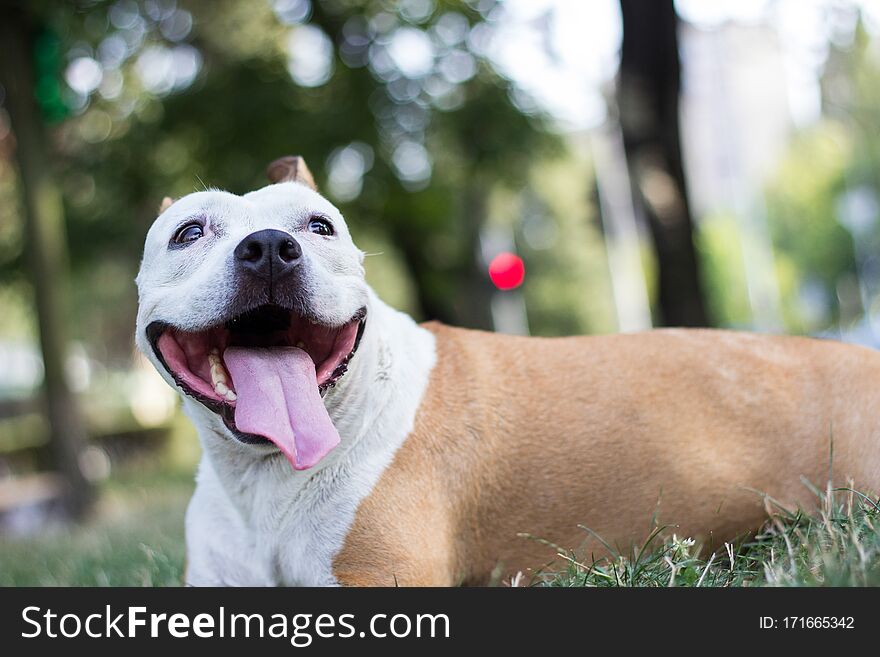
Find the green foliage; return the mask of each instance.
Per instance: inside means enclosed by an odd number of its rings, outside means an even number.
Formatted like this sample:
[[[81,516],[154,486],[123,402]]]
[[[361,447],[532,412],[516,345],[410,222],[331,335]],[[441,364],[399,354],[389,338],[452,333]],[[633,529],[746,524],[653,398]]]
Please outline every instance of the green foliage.
[[[504,220],[494,213],[523,217],[516,227],[515,237],[518,249],[525,259],[528,273],[523,291],[528,312],[530,330],[537,335],[573,335],[589,333],[607,333],[616,329],[616,318],[603,239],[599,231],[595,205],[591,202],[593,177],[590,163],[573,153],[568,157],[545,162],[533,171],[529,192],[512,196],[512,201],[499,209],[493,204],[492,220]]]
[[[747,327],[751,320],[751,314],[740,233],[735,217],[727,215],[705,217],[699,225],[695,238],[702,269],[706,300],[710,316],[717,325],[727,327]]]
[[[838,223],[835,202],[844,190],[846,170],[852,156],[851,137],[841,124],[825,122],[805,134],[796,136],[767,195],[768,215],[776,251],[794,265],[802,280],[807,278],[821,285],[830,306],[831,319],[840,320],[840,312],[836,291],[840,277],[854,274],[854,258],[852,237],[843,226]],[[783,298],[787,315],[795,321],[802,316],[798,308],[799,298],[789,295]],[[824,327],[806,326],[806,330],[816,330]]]
[[[794,136],[784,161],[767,190],[768,218],[781,271],[783,311],[788,329],[800,332],[813,332],[856,321],[865,311],[857,289],[854,239],[858,242],[863,258],[880,252],[880,221],[854,237],[841,223],[841,202],[845,194],[862,187],[877,197],[880,189],[880,53],[868,34],[861,18],[856,14],[855,30],[832,41],[822,77],[823,120]],[[877,288],[878,282],[874,271],[875,280],[861,281]],[[817,299],[823,308],[816,313]]]
[[[308,13],[293,18],[277,13],[269,0],[248,3],[222,0],[213,3],[183,2],[160,11],[157,4],[140,2],[134,15],[117,3],[58,4],[38,16],[51,27],[66,58],[91,57],[103,65],[102,86],[84,95],[65,90],[75,116],[62,123],[55,136],[59,178],[64,188],[71,258],[77,286],[86,296],[106,286],[90,318],[77,317],[77,333],[123,358],[134,312],[133,279],[146,232],[164,195],[175,197],[209,186],[241,193],[265,184],[265,164],[286,153],[303,154],[324,192],[342,208],[356,238],[383,243],[383,256],[370,263],[378,281],[392,283],[388,294],[422,317],[430,316],[466,325],[482,325],[485,302],[461,303],[463,293],[488,289],[486,276],[475,261],[476,244],[492,188],[520,189],[527,184],[532,167],[563,152],[561,139],[549,130],[546,117],[524,112],[513,102],[513,83],[499,75],[477,44],[480,30],[491,31],[486,9],[460,0],[437,1],[428,15],[414,16],[404,4],[376,0],[303,2]],[[326,35],[332,45],[331,75],[319,84],[304,83],[291,73],[296,44],[316,33]],[[405,30],[415,31],[432,44],[434,65],[427,73],[410,73],[388,64],[391,41]],[[333,155],[354,146],[367,157],[358,193],[340,195],[330,179]],[[195,55],[200,70],[192,80],[162,84],[162,57],[181,52]],[[400,145],[427,149],[431,176],[413,179],[401,170]],[[7,278],[19,269],[20,234],[0,228],[0,265]],[[472,63],[472,69],[452,78],[442,75],[440,63],[451,54]],[[174,34],[168,23],[190,17],[192,30]],[[391,272],[404,272],[413,285],[394,284]]]

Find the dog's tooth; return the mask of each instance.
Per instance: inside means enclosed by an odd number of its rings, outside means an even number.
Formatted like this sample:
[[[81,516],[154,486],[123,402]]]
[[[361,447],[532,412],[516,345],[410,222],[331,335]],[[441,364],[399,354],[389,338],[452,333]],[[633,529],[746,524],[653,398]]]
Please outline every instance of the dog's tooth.
[[[305,343],[301,340],[294,345],[298,348],[303,349],[305,348]]]
[[[215,370],[222,375],[225,376],[226,371],[225,366],[221,358],[218,354],[208,354],[208,362],[211,369],[213,372]]]
[[[214,353],[208,354],[208,360],[211,372],[212,379],[215,384],[218,380],[225,381],[227,378],[225,367],[219,355]]]
[[[229,379],[224,365],[217,348],[212,348],[208,355],[208,359],[212,383],[214,387],[214,391],[221,397],[229,401],[235,401],[238,397],[229,387]]]
[[[211,379],[213,384],[224,383],[224,384],[228,382],[226,375],[222,368],[218,367],[211,367]]]

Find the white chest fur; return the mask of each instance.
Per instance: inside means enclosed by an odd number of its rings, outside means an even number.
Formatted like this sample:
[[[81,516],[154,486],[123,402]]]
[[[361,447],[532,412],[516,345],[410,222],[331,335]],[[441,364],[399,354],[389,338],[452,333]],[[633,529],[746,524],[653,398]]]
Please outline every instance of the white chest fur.
[[[239,444],[221,432],[217,417],[192,400],[186,400],[185,408],[198,429],[205,452],[199,470],[196,490],[186,516],[188,585],[336,585],[332,569],[333,559],[341,548],[361,501],[368,495],[409,434],[435,360],[434,336],[405,315],[391,309],[372,295],[366,329],[351,368],[324,401],[341,437],[341,444],[315,468],[296,473],[278,452]]]

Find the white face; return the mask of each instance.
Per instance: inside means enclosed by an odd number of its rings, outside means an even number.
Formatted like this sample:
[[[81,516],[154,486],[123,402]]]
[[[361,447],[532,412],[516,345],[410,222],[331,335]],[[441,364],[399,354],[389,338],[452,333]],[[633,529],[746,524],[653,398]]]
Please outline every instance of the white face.
[[[303,304],[303,310],[324,323],[338,326],[350,319],[358,309],[366,305],[367,289],[364,281],[363,254],[354,244],[342,215],[332,204],[316,192],[299,183],[287,182],[268,186],[242,196],[220,191],[197,192],[179,199],[157,218],[147,235],[141,268],[136,280],[139,292],[138,337],[139,342],[148,323],[158,320],[189,330],[203,329],[228,318],[229,310],[242,290],[236,272],[234,249],[250,234],[267,228],[288,232],[301,245],[303,260],[295,287],[288,287],[287,292]],[[203,237],[181,245],[173,244],[175,233],[193,223],[202,226]],[[310,219],[320,216],[330,223],[335,234],[329,237],[310,231]]]
[[[322,393],[343,375],[362,331],[369,293],[364,277],[363,254],[354,244],[341,213],[318,193],[301,183],[283,182],[240,196],[220,191],[195,192],[175,202],[158,217],[148,233],[140,271],[136,280],[139,294],[136,342],[168,382],[218,414],[241,442],[255,442],[266,437],[287,453],[271,427],[256,436],[235,426],[246,415],[232,380],[227,349],[244,353],[245,366],[259,367],[258,362],[275,363],[283,370],[292,351],[302,358],[304,351],[314,363],[315,382]],[[295,468],[302,464],[302,454],[298,455]]]

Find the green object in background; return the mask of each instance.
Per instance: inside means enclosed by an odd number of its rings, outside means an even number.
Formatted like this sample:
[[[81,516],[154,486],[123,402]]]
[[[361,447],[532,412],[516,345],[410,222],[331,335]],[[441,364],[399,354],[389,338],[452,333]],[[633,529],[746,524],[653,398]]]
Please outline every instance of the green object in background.
[[[62,63],[62,55],[61,42],[58,36],[51,30],[43,30],[34,41],[33,54],[34,89],[35,98],[46,123],[51,124],[59,123],[70,115],[70,109],[63,100],[61,75]]]

